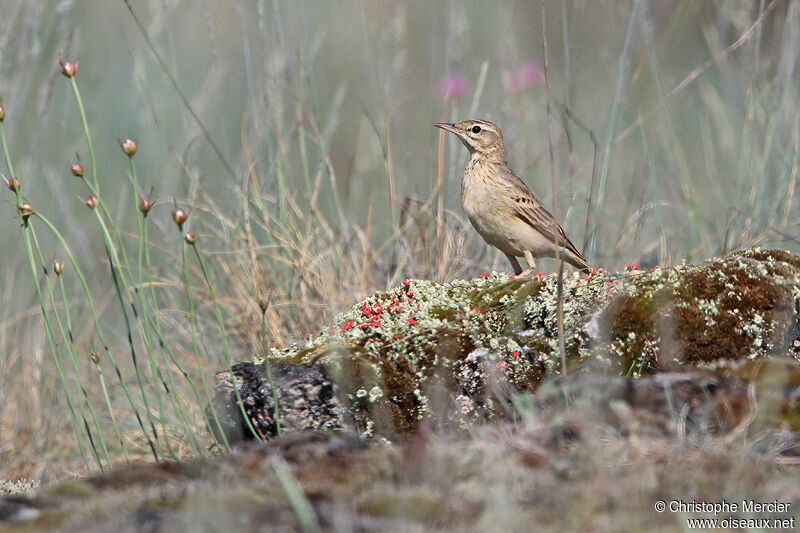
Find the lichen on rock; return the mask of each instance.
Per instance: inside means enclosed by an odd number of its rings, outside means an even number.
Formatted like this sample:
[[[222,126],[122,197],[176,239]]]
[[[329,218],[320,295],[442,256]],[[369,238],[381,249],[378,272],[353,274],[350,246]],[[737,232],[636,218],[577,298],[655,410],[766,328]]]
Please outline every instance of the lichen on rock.
[[[602,310],[602,320],[609,333],[608,349],[617,359],[624,374],[636,376],[649,372],[685,365],[702,366],[729,365],[742,360],[761,358],[771,355],[788,355],[796,359],[800,352],[798,312],[800,297],[800,257],[778,250],[749,250],[699,264],[656,269],[650,274],[632,277],[625,285],[625,293]]]
[[[341,423],[365,436],[392,438],[413,433],[421,422],[464,426],[506,414],[516,394],[534,392],[546,376],[560,372],[559,340],[558,275],[538,273],[524,280],[496,272],[471,280],[457,280],[443,284],[420,280],[405,280],[399,287],[376,293],[335,318],[335,322],[303,344],[272,351],[272,360],[287,364],[303,364],[319,369],[333,384],[347,420]],[[601,270],[563,274],[561,315],[568,368],[580,372],[608,372],[634,377],[663,370],[729,367],[771,355],[787,356],[796,365],[800,348],[797,305],[800,300],[800,258],[787,252],[750,250],[692,265],[685,264],[611,275]]]
[[[272,352],[277,361],[320,365],[337,385],[362,434],[370,436],[376,434],[390,437],[411,433],[422,419],[436,419],[463,424],[496,416],[504,408],[496,399],[508,397],[510,392],[532,392],[550,371],[557,343],[556,297],[557,275],[538,274],[527,280],[498,273],[486,274],[478,278],[441,284],[420,280],[406,280],[399,288],[377,293],[337,317],[334,325],[303,345]],[[600,270],[586,274],[575,273],[564,277],[564,324],[572,332],[576,332],[591,311],[607,298],[611,283]],[[570,333],[569,350],[576,351],[580,334]]]

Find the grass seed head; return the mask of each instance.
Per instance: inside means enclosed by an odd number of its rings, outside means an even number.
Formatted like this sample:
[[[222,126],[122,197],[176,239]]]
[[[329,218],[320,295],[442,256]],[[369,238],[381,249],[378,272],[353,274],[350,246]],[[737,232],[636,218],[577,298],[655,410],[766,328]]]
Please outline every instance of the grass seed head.
[[[77,60],[73,63],[74,62],[64,62],[63,57],[60,53],[59,55],[59,64],[61,68],[61,73],[65,76],[69,78],[73,78],[77,72],[78,68],[79,60]]]
[[[173,220],[181,231],[184,224],[188,218],[188,214],[183,210],[176,207],[176,208],[172,213],[172,218]]]
[[[137,150],[137,143],[131,139],[127,139],[119,143],[124,153],[129,157],[133,157]]]
[[[27,220],[31,215],[35,213],[34,207],[29,203],[26,202],[20,205],[18,209],[23,219],[23,220]]]

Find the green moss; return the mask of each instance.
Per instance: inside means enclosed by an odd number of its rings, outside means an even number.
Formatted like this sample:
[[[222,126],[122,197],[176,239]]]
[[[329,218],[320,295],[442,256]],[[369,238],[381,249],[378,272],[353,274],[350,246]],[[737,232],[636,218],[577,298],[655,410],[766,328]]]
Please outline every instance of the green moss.
[[[302,346],[273,352],[274,357],[284,362],[321,364],[343,392],[343,399],[365,433],[389,436],[412,433],[421,419],[450,416],[431,406],[445,395],[456,393],[467,407],[459,415],[469,419],[494,416],[496,408],[488,382],[500,380],[518,391],[532,391],[554,365],[550,359],[557,344],[557,326],[547,309],[554,306],[557,276],[537,276],[531,280],[509,280],[507,275],[493,274],[472,280],[459,280],[442,285],[420,280],[408,280],[396,289],[377,293],[336,318],[335,324]],[[565,294],[589,293],[593,302],[608,289],[600,279],[591,281],[576,274],[564,278]],[[582,303],[565,307],[565,322],[573,326],[583,321],[591,305]],[[572,353],[577,353],[576,336],[569,342]],[[379,389],[380,394],[368,394]]]
[[[526,295],[532,294],[536,292],[540,289],[542,284],[540,282],[530,281],[523,279],[516,279],[508,282],[489,285],[479,289],[470,295],[469,300],[472,307],[476,308],[482,312],[487,312],[499,306],[504,298],[520,298],[515,292],[522,287],[527,286]]]
[[[429,316],[436,319],[447,321],[454,319],[458,313],[457,310],[449,307],[441,306],[432,306],[429,312]]]
[[[47,495],[74,498],[90,498],[96,493],[95,489],[88,483],[83,480],[71,480],[50,488],[42,492]]]
[[[663,308],[668,296],[668,289],[663,287],[659,280],[643,278],[632,281],[632,291],[613,300],[605,311],[605,321],[608,325],[611,346],[617,356],[616,363],[625,375],[639,375],[654,367],[656,355],[650,346],[655,336],[655,321],[657,309]]]
[[[531,279],[508,279],[508,275],[495,273],[471,280],[457,280],[443,285],[421,280],[407,280],[399,287],[375,294],[337,317],[334,323],[303,346],[272,352],[276,360],[322,364],[338,385],[340,392],[364,434],[401,435],[413,432],[421,419],[441,417],[460,419],[491,418],[498,413],[498,391],[532,391],[549,374],[560,370],[559,342],[558,276],[538,274]],[[568,368],[590,359],[602,362],[621,374],[634,377],[660,370],[757,359],[778,351],[797,358],[800,348],[800,327],[796,310],[800,296],[800,258],[786,252],[751,250],[693,265],[659,268],[647,273],[610,276],[601,271],[564,275],[562,316]],[[442,396],[456,399],[460,409],[455,415],[432,405]]]
[[[660,269],[651,275],[637,276],[627,285],[627,295],[604,310],[606,323],[610,324],[611,349],[621,358],[623,368],[636,369],[634,373],[647,372],[676,365],[703,364],[763,357],[776,350],[791,351],[788,341],[797,330],[796,304],[800,286],[800,258],[787,252],[754,250],[734,254],[722,259],[714,259],[700,265],[682,265],[669,269]]]

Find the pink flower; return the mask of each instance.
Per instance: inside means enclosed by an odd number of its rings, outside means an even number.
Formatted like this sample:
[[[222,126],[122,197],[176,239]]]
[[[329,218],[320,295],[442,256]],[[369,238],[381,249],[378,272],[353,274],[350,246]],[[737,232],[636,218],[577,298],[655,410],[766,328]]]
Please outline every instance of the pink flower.
[[[504,70],[502,73],[502,79],[504,88],[507,93],[512,94],[518,93],[531,87],[543,83],[543,78],[542,71],[536,62],[532,61],[527,61],[518,68],[513,70]]]
[[[467,91],[468,82],[466,76],[461,73],[453,73],[447,75],[440,80],[440,88],[442,95],[445,100],[457,100],[463,98]]]

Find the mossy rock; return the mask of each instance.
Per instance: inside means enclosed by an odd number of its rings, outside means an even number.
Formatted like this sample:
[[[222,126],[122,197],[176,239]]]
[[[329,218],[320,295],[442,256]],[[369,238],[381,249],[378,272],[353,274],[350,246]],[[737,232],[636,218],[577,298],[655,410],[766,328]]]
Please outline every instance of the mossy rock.
[[[374,294],[337,317],[333,323],[303,345],[273,351],[271,361],[308,365],[320,369],[336,385],[338,398],[360,435],[392,438],[413,433],[421,421],[463,425],[504,415],[514,394],[534,392],[547,376],[560,373],[558,275],[537,274],[525,280],[494,272],[475,279],[439,284],[422,280],[405,280],[399,287]],[[610,372],[633,377],[665,370],[734,368],[773,354],[797,365],[800,342],[797,305],[800,300],[800,258],[785,251],[748,250],[697,264],[611,274],[598,270],[585,273],[574,272],[563,275],[561,312],[567,368],[587,372]]]
[[[608,332],[608,348],[625,374],[634,375],[686,365],[706,367],[727,366],[734,362],[763,358],[769,355],[789,356],[796,360],[800,350],[798,314],[798,299],[800,295],[800,258],[785,251],[749,250],[696,265],[683,265],[633,277],[625,285],[625,293],[604,308],[600,320]]]

